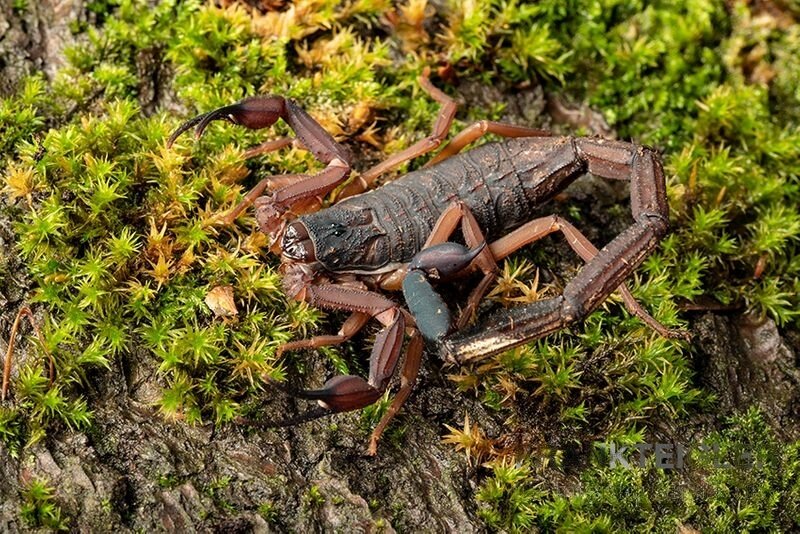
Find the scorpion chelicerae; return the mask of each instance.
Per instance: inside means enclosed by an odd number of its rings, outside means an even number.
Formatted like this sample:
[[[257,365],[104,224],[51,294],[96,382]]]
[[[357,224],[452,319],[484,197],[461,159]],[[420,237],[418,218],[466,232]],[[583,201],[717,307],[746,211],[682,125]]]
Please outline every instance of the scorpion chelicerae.
[[[263,178],[225,218],[229,224],[248,206],[254,203],[256,221],[280,251],[286,292],[292,297],[322,308],[351,312],[338,333],[287,343],[279,351],[335,345],[351,338],[373,318],[382,325],[372,350],[368,379],[352,375],[332,377],[321,389],[295,392],[303,398],[318,400],[321,406],[312,416],[358,409],[378,401],[388,386],[402,356],[405,334],[409,335],[399,391],[372,435],[368,452],[374,453],[383,429],[408,397],[418,372],[425,342],[447,360],[458,364],[495,354],[551,333],[585,317],[617,289],[629,310],[663,335],[676,336],[651,317],[634,299],[623,283],[668,232],[668,211],[663,170],[659,155],[649,147],[599,138],[554,137],[543,131],[491,121],[476,122],[458,134],[423,168],[370,191],[377,177],[413,158],[438,148],[444,141],[456,113],[456,102],[429,82],[427,69],[420,78],[421,87],[442,106],[431,135],[361,174],[340,190],[339,201],[321,210],[322,198],[346,181],[351,173],[352,155],[292,100],[277,96],[256,97],[200,115],[178,127],[167,144],[192,127],[198,138],[211,121],[222,119],[252,129],[266,128],[282,118],[297,136],[270,141],[248,152],[250,156],[298,143],[327,166],[316,175],[286,175]],[[468,329],[464,329],[498,271],[496,262],[524,246],[560,230],[572,248],[586,263],[559,296],[503,311]],[[629,181],[633,224],[600,250],[560,215],[530,219],[537,208],[586,172],[605,178]],[[456,321],[430,282],[478,271],[483,274]],[[488,132],[508,138],[461,153],[462,149]],[[378,291],[403,289],[408,310]],[[447,241],[460,224],[466,246]]]

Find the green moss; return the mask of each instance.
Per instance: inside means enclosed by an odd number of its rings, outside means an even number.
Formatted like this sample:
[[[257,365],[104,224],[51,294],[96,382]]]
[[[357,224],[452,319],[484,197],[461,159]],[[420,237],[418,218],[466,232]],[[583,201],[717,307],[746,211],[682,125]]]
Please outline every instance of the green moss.
[[[270,524],[274,524],[277,522],[279,515],[276,505],[272,502],[267,501],[262,503],[258,506],[258,513],[266,522]]]
[[[492,476],[486,480],[475,496],[481,505],[479,509],[479,515],[491,529],[506,530],[513,532],[529,531],[533,528],[535,517],[535,509],[533,505],[546,495],[531,478],[531,468],[526,462],[518,463],[509,462],[504,459],[488,465],[492,472]]]
[[[223,476],[211,480],[211,481],[203,486],[203,493],[210,498],[218,508],[226,513],[231,514],[236,512],[235,508],[227,499],[226,490],[229,486],[231,482],[230,476]]]
[[[674,470],[662,469],[655,465],[655,455],[651,454],[643,467],[639,467],[638,454],[626,455],[631,465],[611,466],[611,456],[599,453],[581,476],[580,488],[568,497],[546,490],[547,473],[537,473],[528,462],[515,462],[507,458],[499,458],[488,464],[491,473],[478,490],[479,513],[492,529],[519,532],[538,528],[546,531],[583,532],[609,532],[628,531],[673,532],[680,525],[706,532],[791,531],[800,526],[800,455],[799,444],[785,445],[778,442],[756,410],[731,418],[723,431],[711,435],[699,443],[684,444],[687,450],[685,463],[677,465],[674,445],[669,454]],[[624,446],[622,442],[615,442],[618,451]]]
[[[621,137],[663,149],[674,231],[630,282],[635,297],[660,321],[673,329],[685,326],[679,306],[701,300],[745,307],[772,318],[784,329],[800,327],[799,194],[800,36],[797,24],[745,2],[621,2],[617,0],[422,2],[304,0],[293,10],[262,13],[235,6],[223,9],[195,1],[167,1],[143,10],[141,1],[93,2],[90,6],[103,28],[75,28],[87,37],[67,52],[68,64],[50,84],[41,76],[28,77],[13,95],[0,101],[0,148],[5,193],[11,202],[18,248],[34,284],[33,302],[48,313],[42,332],[58,369],[52,384],[42,364],[44,351],[19,368],[11,388],[14,404],[0,408],[0,437],[15,455],[54,428],[84,429],[92,423],[86,387],[123,358],[149,358],[165,384],[158,406],[164,416],[186,421],[226,423],[252,409],[269,379],[304,370],[302,361],[275,357],[276,346],[288,340],[335,329],[320,311],[285,299],[276,260],[247,215],[238,226],[223,226],[218,219],[260,175],[311,172],[320,166],[307,151],[292,148],[243,162],[243,148],[289,132],[281,123],[265,134],[215,123],[199,143],[184,137],[169,151],[163,141],[182,119],[260,92],[295,97],[326,128],[361,155],[359,169],[426,136],[440,106],[422,93],[416,78],[425,66],[435,66],[435,85],[455,95],[457,79],[519,90],[534,84],[600,111]],[[541,425],[573,437],[600,436],[622,443],[640,443],[654,421],[678,418],[714,400],[693,386],[689,343],[661,339],[625,311],[615,296],[581,326],[460,371],[455,380],[463,390],[475,390],[486,406],[508,420],[506,438],[529,426],[530,406],[541,407]],[[495,460],[478,494],[482,516],[491,528],[521,530],[532,527],[594,530],[674,528],[675,522],[647,519],[645,512],[722,529],[788,523],[787,514],[762,515],[779,490],[794,492],[791,480],[773,479],[758,498],[736,500],[730,481],[722,481],[712,509],[708,495],[692,493],[690,510],[707,510],[709,521],[675,514],[672,479],[660,471],[609,471],[598,464],[586,471],[582,498],[558,496],[543,487],[525,446],[499,451],[499,443],[467,428],[470,440],[451,440]],[[559,271],[550,286],[538,288],[537,267],[547,265],[555,247],[547,243],[506,263],[497,296],[500,303],[557,293],[571,273]],[[230,285],[239,314],[233,319],[216,318],[204,301],[211,290]],[[364,372],[344,351],[325,349],[331,372]],[[185,110],[181,118],[158,109],[164,86]],[[580,225],[592,220],[590,207],[572,204],[566,214]],[[462,111],[472,119],[500,117],[503,105]],[[365,426],[377,422],[388,400],[364,412]],[[524,457],[517,465],[499,461],[514,452]],[[611,215],[628,211],[622,204]]]
[[[32,479],[24,488],[21,495],[23,503],[20,512],[22,518],[29,528],[44,528],[54,531],[64,531],[69,530],[69,525],[67,520],[63,515],[60,507],[55,501],[54,495],[55,491],[46,481],[39,479]]]
[[[325,502],[326,498],[321,491],[318,486],[312,484],[307,490],[303,496],[302,503],[305,508],[312,509],[317,509],[321,507]]]

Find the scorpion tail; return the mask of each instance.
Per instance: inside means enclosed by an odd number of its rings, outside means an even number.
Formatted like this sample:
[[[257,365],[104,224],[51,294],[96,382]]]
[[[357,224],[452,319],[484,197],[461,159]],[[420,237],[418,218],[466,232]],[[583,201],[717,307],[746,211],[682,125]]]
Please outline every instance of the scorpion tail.
[[[485,241],[473,249],[469,249],[460,244],[449,242],[434,245],[422,250],[413,257],[409,267],[409,271],[403,281],[403,292],[410,311],[415,319],[417,327],[426,341],[436,345],[449,333],[452,327],[452,319],[447,305],[431,284],[429,279],[447,279],[463,271],[480,253],[487,246]]]
[[[412,315],[415,319],[417,327],[425,340],[429,343],[437,344],[449,332],[452,322],[451,315],[446,304],[430,283],[424,273],[418,270],[411,270],[403,280],[403,290],[406,302]]]

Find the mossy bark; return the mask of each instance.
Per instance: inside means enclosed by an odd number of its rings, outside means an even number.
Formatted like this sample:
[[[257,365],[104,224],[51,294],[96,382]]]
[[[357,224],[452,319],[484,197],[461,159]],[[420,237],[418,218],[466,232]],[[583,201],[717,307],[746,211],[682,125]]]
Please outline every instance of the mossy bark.
[[[158,373],[158,361],[146,350],[133,350],[114,360],[111,370],[91,370],[86,378],[93,421],[90,430],[77,433],[64,428],[52,429],[41,442],[23,450],[18,458],[0,441],[0,531],[21,532],[30,528],[19,512],[26,505],[25,489],[33,479],[45,480],[56,489],[55,498],[70,529],[81,531],[390,532],[473,532],[487,529],[474,497],[486,471],[468,464],[463,454],[441,440],[446,425],[462,420],[465,413],[493,438],[501,438],[521,450],[535,451],[547,446],[572,451],[557,475],[547,477],[542,486],[559,495],[568,495],[580,489],[579,475],[589,464],[594,429],[585,425],[577,431],[563,424],[559,405],[522,393],[514,412],[513,435],[506,434],[506,414],[488,408],[471,393],[459,392],[436,357],[427,357],[418,384],[398,424],[384,439],[377,458],[364,455],[368,432],[357,414],[345,414],[286,429],[253,429],[241,425],[201,426],[165,420],[156,408],[164,388],[164,376]],[[652,415],[649,428],[658,439],[678,441],[719,429],[723,417],[757,404],[781,440],[800,440],[800,349],[799,336],[788,326],[784,338],[772,320],[756,320],[738,310],[724,313],[708,312],[691,317],[694,352],[694,385],[717,395],[717,410],[699,409],[677,422],[670,416]],[[71,41],[70,25],[94,23],[82,2],[43,2],[20,11],[4,0],[0,5],[1,95],[13,94],[22,75],[42,71],[51,76],[63,62],[62,47]],[[489,108],[500,102],[506,104],[504,119],[514,123],[613,136],[600,111],[584,106],[575,110],[546,95],[541,86],[497,85],[468,80],[456,85],[464,110]],[[583,225],[591,240],[604,243],[628,224],[625,186],[587,177],[574,185],[566,194],[582,207]],[[20,208],[9,201],[0,207],[0,337],[5,340],[15,311],[29,299],[30,280],[14,246],[13,222],[20,217]],[[174,105],[169,68],[157,46],[136,57],[139,105],[145,114]],[[542,268],[542,281],[554,281],[576,264],[568,247],[557,242],[547,249],[556,259],[550,270]],[[603,360],[616,358],[613,347],[595,352],[579,368],[590,383],[602,383]],[[268,391],[271,404],[266,415],[274,418],[304,410],[305,404]],[[315,359],[307,364],[305,382],[321,383],[331,372],[330,365]],[[36,357],[23,342],[15,354],[15,368]],[[689,474],[680,473],[676,485],[700,483]]]

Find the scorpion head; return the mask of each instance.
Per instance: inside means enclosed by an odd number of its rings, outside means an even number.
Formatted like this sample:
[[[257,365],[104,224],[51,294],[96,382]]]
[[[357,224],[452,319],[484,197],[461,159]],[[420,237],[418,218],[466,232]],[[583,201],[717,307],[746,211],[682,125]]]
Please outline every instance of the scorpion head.
[[[311,263],[316,262],[329,272],[341,272],[357,270],[373,271],[383,266],[375,264],[374,258],[387,257],[380,248],[387,247],[384,233],[373,222],[373,213],[369,210],[354,206],[337,207],[336,211],[329,209],[300,217],[288,225],[283,235],[281,246],[284,257],[295,262]]]

